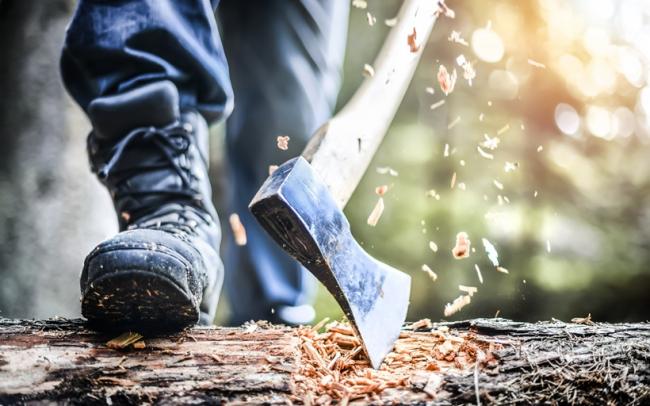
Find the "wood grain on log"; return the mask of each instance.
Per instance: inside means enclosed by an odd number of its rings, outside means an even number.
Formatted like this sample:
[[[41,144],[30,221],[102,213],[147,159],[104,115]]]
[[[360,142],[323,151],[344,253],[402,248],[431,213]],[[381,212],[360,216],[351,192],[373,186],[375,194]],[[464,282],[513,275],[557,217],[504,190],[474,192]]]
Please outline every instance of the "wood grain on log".
[[[615,324],[597,323],[590,325],[565,323],[559,321],[532,323],[515,322],[502,319],[478,319],[446,324],[453,329],[473,329],[488,339],[506,344],[497,354],[500,363],[498,373],[487,376],[479,373],[478,388],[482,402],[505,404],[627,404],[647,404],[650,400],[650,323]],[[476,384],[472,375],[445,377],[444,390],[448,392],[447,398],[457,403],[475,403]]]
[[[295,329],[262,325],[245,328],[197,328],[172,336],[156,338],[145,337],[145,349],[120,351],[107,348],[106,343],[111,337],[88,331],[79,320],[28,321],[0,319],[0,404],[53,402],[58,403],[134,404],[149,403],[218,403],[223,402],[280,404],[299,403],[303,400],[296,392],[295,379],[302,365],[300,339]],[[647,404],[650,400],[650,323],[588,325],[558,322],[522,323],[501,319],[477,319],[468,321],[434,324],[433,329],[446,325],[452,334],[474,333],[475,340],[500,344],[495,352],[498,363],[496,368],[470,368],[464,371],[439,372],[441,380],[433,396],[426,392],[420,376],[433,371],[413,371],[413,375],[404,386],[351,402],[456,404],[497,403],[516,404],[547,403],[570,404]],[[432,332],[422,331],[415,334],[427,337]]]
[[[0,404],[32,401],[76,403],[122,403],[139,404],[151,402],[189,403],[220,402],[224,400],[258,403],[284,403],[291,391],[291,373],[299,359],[297,337],[287,329],[257,329],[253,333],[242,329],[214,328],[195,328],[188,332],[162,338],[145,338],[145,349],[121,351],[106,348],[106,342],[113,337],[97,334],[86,329],[80,321],[55,320],[41,321],[13,321],[0,319]]]

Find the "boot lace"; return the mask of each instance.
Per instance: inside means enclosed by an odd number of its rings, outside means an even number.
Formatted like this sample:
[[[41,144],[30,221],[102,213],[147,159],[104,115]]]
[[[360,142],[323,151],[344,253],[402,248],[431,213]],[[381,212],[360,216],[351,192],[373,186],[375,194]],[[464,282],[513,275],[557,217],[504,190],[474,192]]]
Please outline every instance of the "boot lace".
[[[110,176],[116,179],[110,183],[118,185],[136,171],[159,169],[163,167],[171,167],[182,181],[183,188],[179,190],[173,189],[144,189],[123,191],[121,195],[136,194],[166,193],[176,195],[180,194],[192,198],[199,193],[192,185],[192,175],[189,165],[183,164],[179,158],[185,155],[191,143],[191,126],[177,122],[166,127],[160,128],[155,127],[137,128],[129,133],[112,148],[110,160],[98,171],[98,177],[102,180],[106,180]],[[118,166],[129,146],[148,142],[157,147],[166,160],[166,164],[155,164],[139,163],[136,167],[126,168],[119,168]],[[121,197],[119,191],[114,198]]]
[[[200,191],[195,187],[196,176],[191,170],[188,153],[192,140],[192,128],[190,124],[178,121],[166,127],[144,127],[134,129],[113,146],[109,153],[110,159],[96,172],[101,181],[111,184],[113,198],[118,201],[126,197],[156,194],[173,198],[163,199],[160,205],[152,212],[139,213],[131,219],[125,219],[129,229],[138,228],[154,228],[175,233],[181,232],[194,233],[199,223],[211,224],[212,218],[205,211],[196,206],[201,199]],[[129,187],[128,182],[132,176],[145,172],[165,168],[171,169],[180,179],[183,185],[179,188],[146,188],[140,187],[136,189]],[[128,163],[123,162],[127,151],[137,145],[155,146],[160,153],[162,159],[146,160]],[[182,204],[183,201],[194,204]]]

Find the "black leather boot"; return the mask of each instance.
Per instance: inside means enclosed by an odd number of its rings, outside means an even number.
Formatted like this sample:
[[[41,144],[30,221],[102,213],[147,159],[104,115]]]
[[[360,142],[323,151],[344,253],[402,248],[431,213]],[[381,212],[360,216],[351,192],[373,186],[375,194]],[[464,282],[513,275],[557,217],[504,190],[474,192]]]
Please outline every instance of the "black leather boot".
[[[80,282],[82,295],[82,313],[96,329],[125,328],[149,331],[177,330],[198,323],[211,325],[222,284],[223,266],[218,254],[220,233],[216,212],[211,202],[211,190],[207,172],[208,130],[205,120],[195,111],[180,112],[178,91],[173,83],[165,81],[143,86],[122,94],[96,99],[87,110],[94,128],[88,138],[88,150],[92,169],[109,191],[114,202],[121,232],[112,238],[99,244],[86,258]]]

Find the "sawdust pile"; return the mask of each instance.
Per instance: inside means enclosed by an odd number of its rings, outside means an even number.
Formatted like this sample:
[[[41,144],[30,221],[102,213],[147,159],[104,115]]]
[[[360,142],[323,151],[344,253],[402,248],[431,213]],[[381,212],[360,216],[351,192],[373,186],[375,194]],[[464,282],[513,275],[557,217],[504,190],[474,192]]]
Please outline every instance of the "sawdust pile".
[[[435,398],[440,389],[444,375],[472,372],[477,365],[494,367],[498,363],[493,353],[500,345],[480,340],[472,333],[451,331],[446,328],[432,329],[432,321],[425,319],[410,325],[401,333],[393,351],[387,356],[379,371],[371,368],[358,339],[348,324],[333,322],[325,326],[325,332],[318,332],[326,320],[313,327],[304,327],[297,330],[301,341],[301,367],[295,378],[298,396],[305,404],[327,405],[336,401],[343,405],[355,400],[378,401],[398,390],[413,390],[426,393],[430,398]]]

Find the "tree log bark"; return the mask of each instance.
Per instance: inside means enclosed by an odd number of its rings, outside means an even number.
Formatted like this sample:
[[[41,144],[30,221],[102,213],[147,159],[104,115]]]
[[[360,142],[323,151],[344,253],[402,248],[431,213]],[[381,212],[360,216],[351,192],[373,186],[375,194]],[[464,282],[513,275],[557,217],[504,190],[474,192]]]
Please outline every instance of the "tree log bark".
[[[297,329],[266,325],[251,325],[240,328],[196,328],[172,336],[145,338],[145,349],[112,350],[105,345],[111,337],[88,330],[81,320],[55,320],[33,321],[0,319],[0,404],[27,403],[108,404],[224,403],[283,404],[304,402],[296,392],[295,380],[303,361]],[[477,319],[459,322],[434,324],[433,328],[448,326],[451,332],[474,332],[476,340],[497,344],[494,354],[499,364],[494,368],[472,367],[461,373],[440,373],[442,381],[434,395],[426,392],[416,378],[402,387],[388,390],[371,397],[350,402],[433,404],[516,404],[556,403],[563,404],[647,404],[650,400],[650,323],[588,325],[558,322],[523,323],[500,319]],[[432,335],[427,331],[417,331],[416,335]],[[327,403],[327,398],[313,400]],[[412,371],[414,376],[424,371]]]

